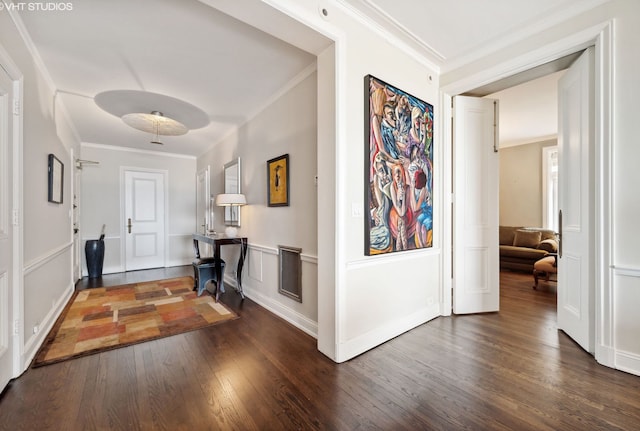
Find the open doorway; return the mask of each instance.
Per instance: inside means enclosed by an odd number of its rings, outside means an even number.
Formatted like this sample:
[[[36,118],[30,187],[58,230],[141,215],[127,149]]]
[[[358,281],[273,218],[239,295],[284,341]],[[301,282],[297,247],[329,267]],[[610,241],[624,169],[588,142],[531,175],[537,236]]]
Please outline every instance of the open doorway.
[[[454,232],[453,255],[454,281],[453,312],[457,314],[499,311],[499,269],[524,271],[533,286],[533,264],[559,248],[553,231],[542,229],[541,188],[541,165],[540,152],[543,144],[554,145],[557,132],[557,77],[541,78],[527,72],[455,97],[453,101],[453,147],[452,156],[454,168],[453,185],[454,204],[453,208]],[[518,186],[512,194],[519,200],[499,208],[501,158],[504,151],[500,144],[508,140],[512,147],[532,154],[525,157],[517,151],[511,165],[515,166],[514,174],[524,177],[511,182]],[[512,124],[510,133],[497,136],[505,120],[501,115],[504,111],[498,98],[506,100],[505,105],[512,115],[506,117],[506,124]],[[538,69],[541,75],[549,75],[549,67]],[[544,83],[525,84],[534,78],[542,79]],[[541,91],[542,85],[551,91]],[[536,89],[532,92],[527,89],[532,86]]]
[[[551,88],[557,88],[558,128],[558,147],[556,187],[553,191],[554,177],[543,178],[543,167],[547,161],[553,161],[553,150],[539,151],[535,148],[537,154],[532,159],[520,156],[512,159],[513,164],[524,164],[515,175],[519,179],[525,166],[538,160],[542,165],[534,171],[539,179],[534,183],[537,189],[550,180],[551,196],[558,195],[558,232],[548,229],[524,226],[515,230],[513,244],[500,246],[501,271],[516,263],[520,265],[533,264],[534,289],[538,289],[538,282],[542,275],[547,282],[555,276],[557,297],[556,320],[557,328],[563,331],[590,353],[594,354],[595,303],[595,273],[593,269],[595,251],[592,241],[596,234],[592,222],[595,215],[595,189],[593,184],[596,173],[594,166],[595,154],[594,113],[595,86],[594,49],[590,47],[579,56]],[[539,206],[536,212],[541,221],[554,219],[553,214],[546,214],[541,193],[525,193],[528,202],[537,202]],[[506,240],[505,226],[501,226],[500,243]],[[528,218],[531,211],[527,211],[519,217]],[[549,200],[547,206],[555,207],[556,203]],[[504,288],[513,288],[511,284],[505,284]],[[504,180],[509,186],[515,183]]]
[[[574,64],[590,65],[580,70],[587,71],[571,75],[587,78],[577,85],[575,110],[561,108],[561,124],[573,123],[578,136],[584,132],[578,126],[583,125],[591,143],[588,147],[574,146],[578,151],[571,155],[571,144],[563,160],[570,160],[569,168],[575,170],[576,178],[587,187],[571,195],[569,188],[564,191],[561,180],[561,208],[566,203],[574,209],[582,208],[577,214],[570,229],[582,233],[592,240],[584,242],[582,249],[575,249],[576,256],[571,256],[565,263],[571,271],[588,268],[588,273],[579,275],[570,283],[560,280],[558,286],[585,290],[580,292],[558,290],[558,327],[566,332],[589,352],[594,353],[594,341],[597,336],[596,331],[609,330],[612,317],[607,313],[596,316],[594,308],[602,301],[609,301],[610,290],[593,275],[594,268],[604,269],[606,265],[607,250],[596,249],[594,245],[598,232],[602,232],[601,239],[606,242],[611,236],[605,225],[607,218],[600,209],[606,208],[611,199],[606,189],[610,183],[610,173],[605,163],[592,164],[588,161],[596,155],[606,161],[610,160],[609,135],[597,133],[609,130],[609,114],[611,107],[611,95],[609,89],[609,75],[596,73],[602,65],[609,64],[611,53],[609,46],[611,35],[610,24],[601,29],[594,29],[579,46],[574,40],[562,48],[548,45],[515,61],[507,61],[467,79],[454,82],[442,88],[447,102],[449,95],[460,95],[487,82],[491,82],[490,76],[511,76],[513,71],[526,71],[533,66],[542,67],[549,58],[558,58],[566,52],[579,52],[594,44],[596,49],[587,49]],[[586,343],[578,342],[579,337],[571,333],[572,329],[562,327],[560,316],[567,311],[573,312],[586,332]],[[453,148],[451,155],[453,172],[462,168],[455,159],[461,148],[458,141],[452,138]],[[454,271],[452,284],[455,313],[455,300],[461,289],[455,289],[460,279]],[[453,238],[459,230],[456,221],[465,217],[457,214],[454,206],[451,211],[454,222]],[[456,177],[452,175],[453,181],[454,202],[464,201],[467,196],[455,192]],[[486,247],[496,238],[488,235],[483,243],[475,248]],[[466,250],[457,248],[453,242],[453,260]],[[569,99],[569,91],[562,87],[560,100]],[[458,114],[454,103],[451,109],[454,125]],[[564,141],[573,139],[573,135],[561,133]],[[455,139],[457,130],[453,127],[448,129]],[[481,267],[481,262],[472,262],[471,268]],[[564,185],[569,185],[573,177],[570,173]],[[605,359],[595,349],[596,360]],[[574,301],[573,311],[567,305],[570,300]],[[587,205],[583,209],[580,204],[584,197]],[[584,254],[589,262],[579,263]],[[584,214],[587,225],[579,218]],[[497,266],[486,271],[499,271]],[[562,195],[569,198],[567,202],[563,202]],[[569,245],[561,235],[562,244]],[[583,111],[588,111],[588,115],[582,117]],[[595,93],[598,103],[593,103]],[[586,94],[580,91],[588,88]],[[494,232],[497,237],[497,224]],[[478,300],[479,308],[483,304]],[[572,66],[569,71],[577,69]]]
[[[499,245],[501,280],[501,291],[514,285],[532,287],[543,295],[555,295],[557,290],[558,216],[558,136],[558,80],[566,73],[564,69],[490,94],[485,97],[498,100],[500,124],[499,133],[499,176]]]

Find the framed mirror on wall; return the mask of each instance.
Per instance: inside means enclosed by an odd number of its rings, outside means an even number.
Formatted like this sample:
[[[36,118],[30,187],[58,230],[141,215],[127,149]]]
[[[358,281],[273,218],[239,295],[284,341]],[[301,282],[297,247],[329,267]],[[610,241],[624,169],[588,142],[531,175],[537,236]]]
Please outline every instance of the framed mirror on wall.
[[[224,165],[224,193],[229,193],[238,194],[242,193],[241,188],[241,160],[238,156],[238,158]],[[226,206],[224,209],[224,223],[228,226],[240,226],[240,220],[241,208],[238,206]]]
[[[196,179],[196,196],[197,232],[207,235],[206,234],[213,230],[213,219],[211,218],[210,185],[210,165],[205,168],[197,172]]]

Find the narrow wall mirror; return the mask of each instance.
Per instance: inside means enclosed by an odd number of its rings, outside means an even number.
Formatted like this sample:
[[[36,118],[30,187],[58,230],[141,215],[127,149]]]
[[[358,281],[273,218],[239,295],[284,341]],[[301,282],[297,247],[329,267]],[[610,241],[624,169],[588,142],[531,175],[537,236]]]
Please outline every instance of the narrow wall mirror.
[[[210,167],[206,165],[206,168],[197,172],[196,177],[196,215],[197,213],[196,222],[196,231],[199,233],[206,234],[213,229],[213,220],[210,214]]]
[[[238,156],[238,158],[224,165],[224,193],[235,193],[237,194],[242,193],[241,188],[241,160]],[[230,226],[240,226],[240,220],[241,208],[238,206],[229,206],[224,208],[224,224]]]

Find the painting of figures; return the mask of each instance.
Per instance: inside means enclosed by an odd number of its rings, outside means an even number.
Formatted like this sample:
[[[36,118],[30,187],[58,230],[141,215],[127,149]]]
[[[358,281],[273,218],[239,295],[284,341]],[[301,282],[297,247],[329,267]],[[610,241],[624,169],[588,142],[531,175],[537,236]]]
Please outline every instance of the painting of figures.
[[[365,255],[374,255],[399,251],[432,247],[433,239],[433,207],[432,201],[433,179],[433,106],[368,74],[365,78],[365,101],[368,117],[365,121],[366,161],[365,178]]]

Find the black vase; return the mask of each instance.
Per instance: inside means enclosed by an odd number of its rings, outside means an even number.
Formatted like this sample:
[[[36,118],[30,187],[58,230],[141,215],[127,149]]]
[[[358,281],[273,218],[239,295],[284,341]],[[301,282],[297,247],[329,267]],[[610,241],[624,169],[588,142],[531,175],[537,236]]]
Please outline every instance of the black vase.
[[[105,246],[103,240],[87,240],[85,246],[85,251],[88,273],[89,278],[97,278],[102,276],[103,265],[104,259],[104,254]]]

